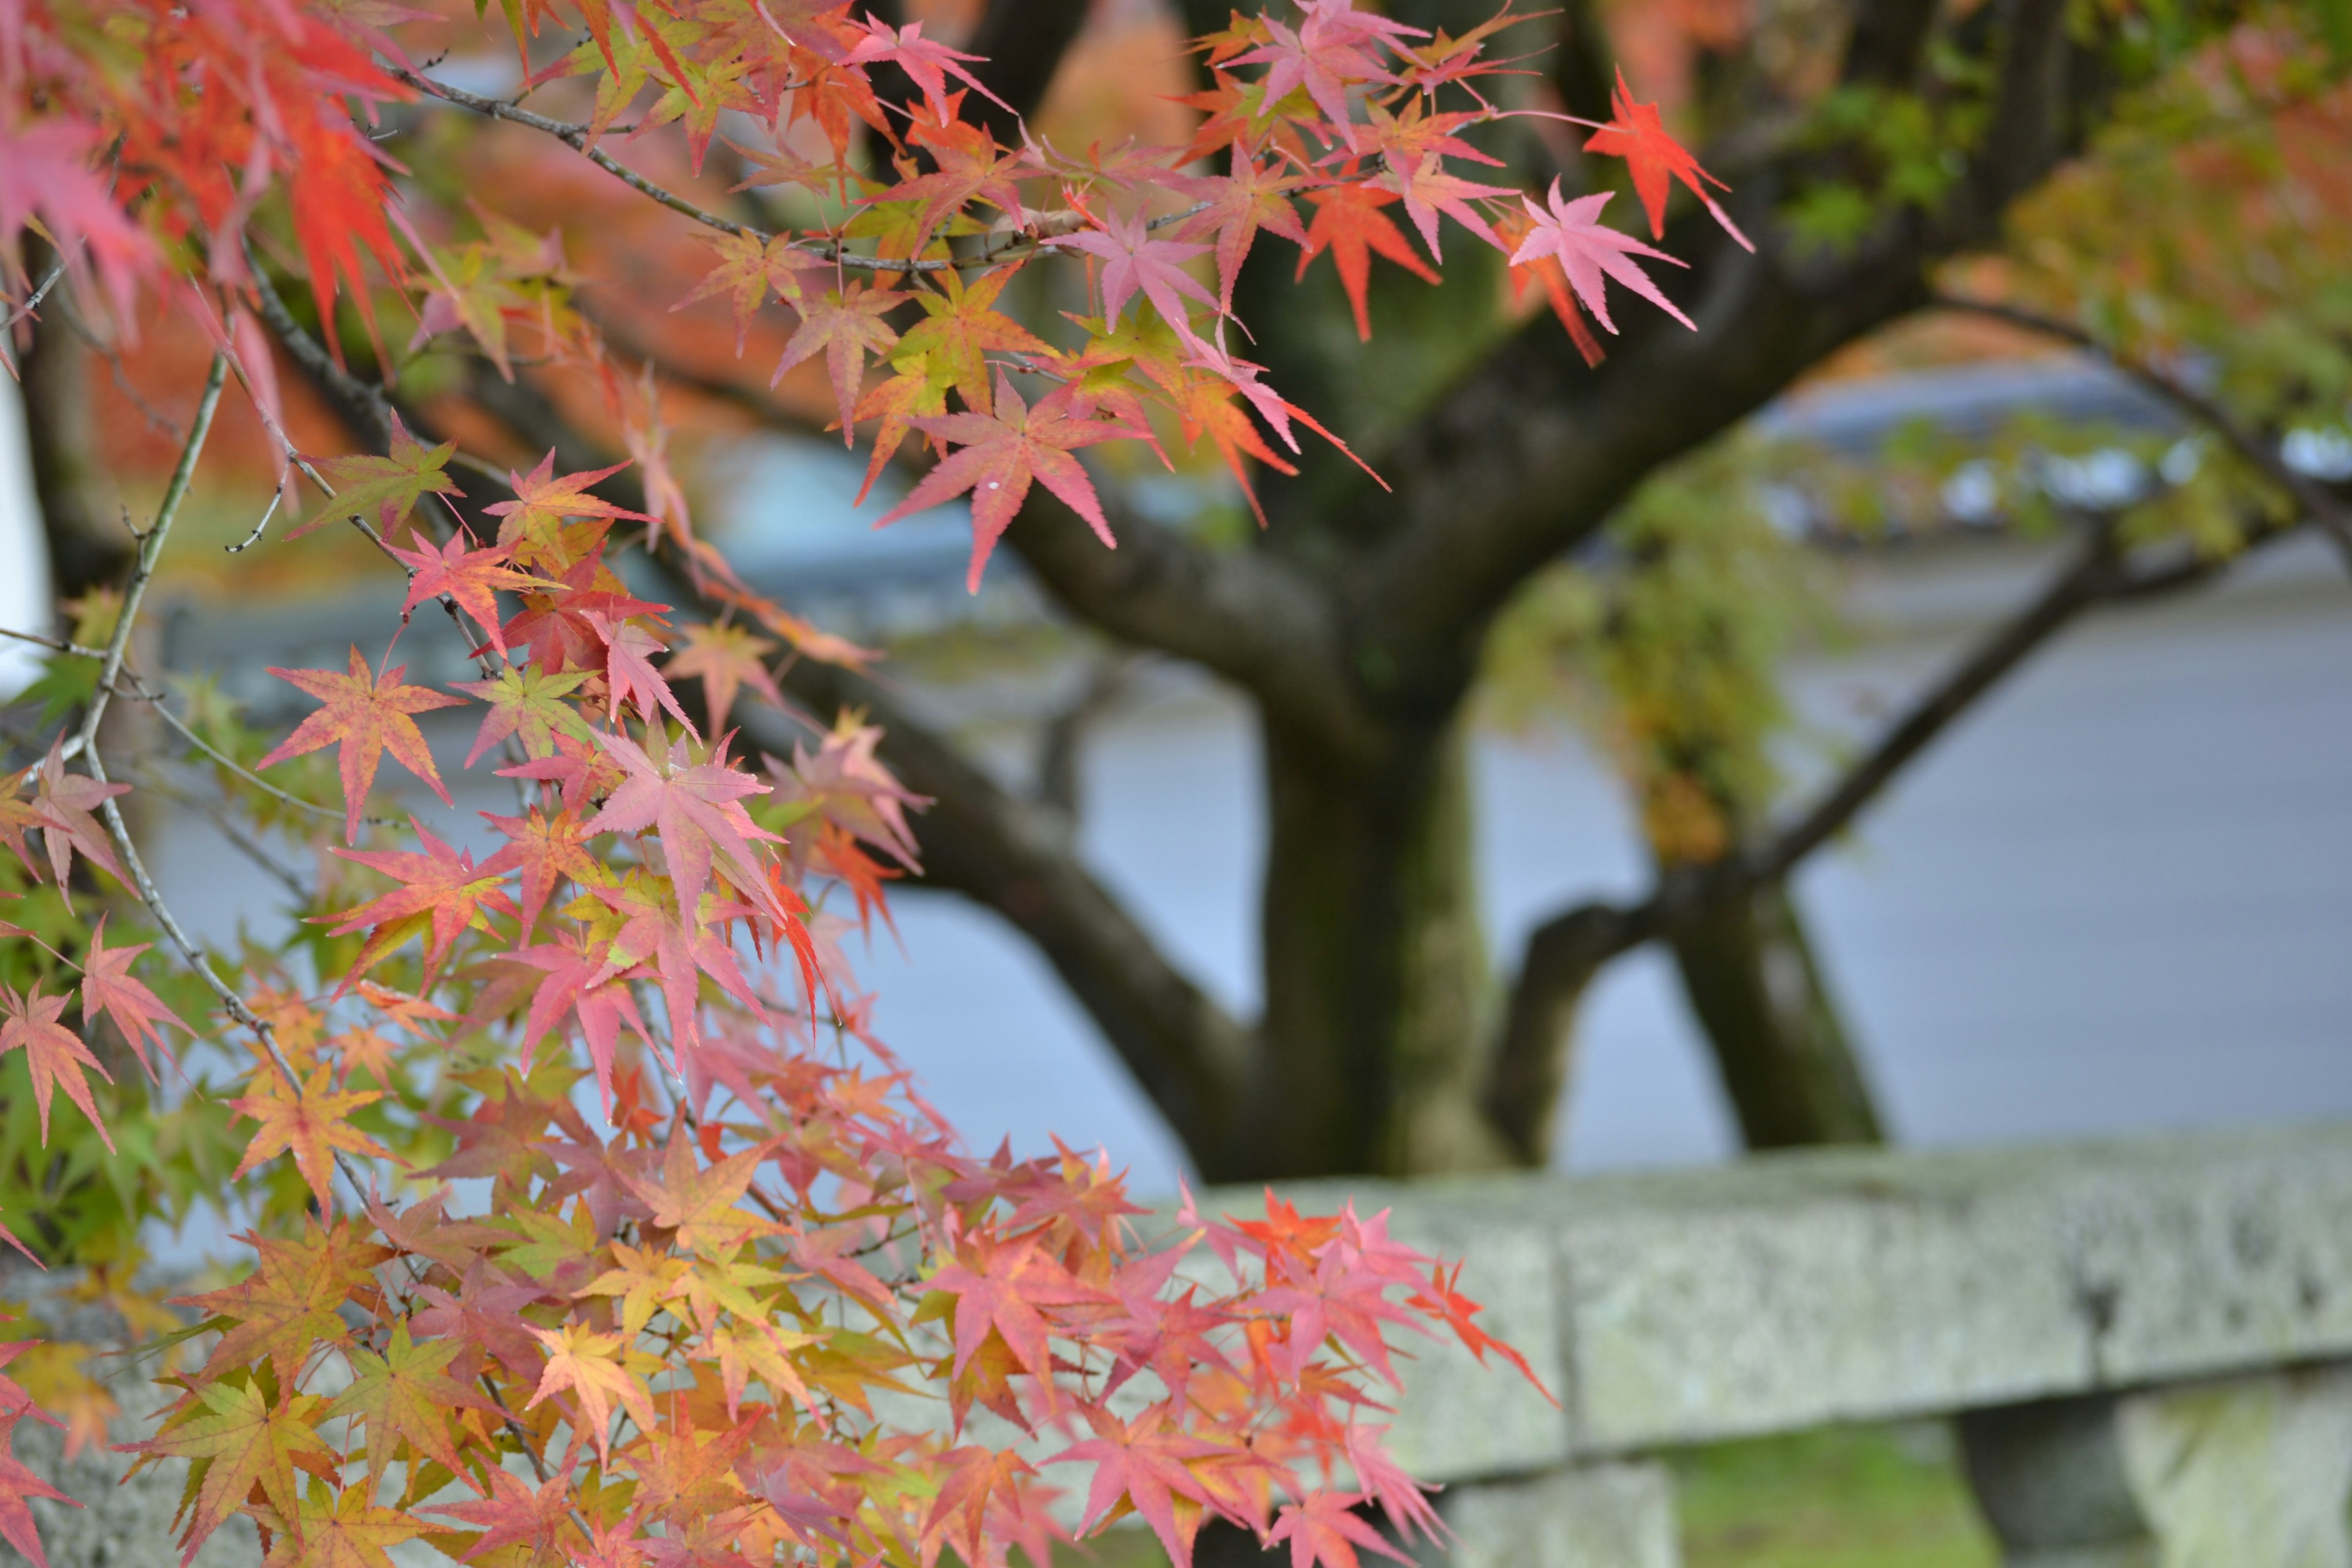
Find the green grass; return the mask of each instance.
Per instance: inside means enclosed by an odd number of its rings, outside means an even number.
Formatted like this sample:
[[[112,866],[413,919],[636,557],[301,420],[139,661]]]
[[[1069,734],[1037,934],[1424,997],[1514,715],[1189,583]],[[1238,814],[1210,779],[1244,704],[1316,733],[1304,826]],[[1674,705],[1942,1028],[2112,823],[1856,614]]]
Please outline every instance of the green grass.
[[[1938,1425],[1897,1427],[1851,1427],[1730,1443],[1673,1456],[1685,1568],[1995,1568],[1999,1552],[1973,1507],[1945,1429]]]

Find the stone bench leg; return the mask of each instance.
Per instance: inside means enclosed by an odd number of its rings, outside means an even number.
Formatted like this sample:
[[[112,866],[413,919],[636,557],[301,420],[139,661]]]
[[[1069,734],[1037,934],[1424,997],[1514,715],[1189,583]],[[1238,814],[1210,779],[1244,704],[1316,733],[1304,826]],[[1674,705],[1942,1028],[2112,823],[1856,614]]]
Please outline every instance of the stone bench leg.
[[[2252,1375],[2118,1395],[2061,1400],[1967,1414],[1958,1422],[1969,1477],[2011,1568],[2352,1568],[2352,1534],[2347,1528],[2347,1495],[2352,1495],[2352,1366]]]
[[[1678,1568],[1681,1561],[1670,1477],[1663,1465],[1645,1462],[1574,1466],[1517,1481],[1452,1486],[1439,1497],[1442,1515],[1456,1538],[1449,1553],[1424,1547],[1423,1562],[1450,1568]]]

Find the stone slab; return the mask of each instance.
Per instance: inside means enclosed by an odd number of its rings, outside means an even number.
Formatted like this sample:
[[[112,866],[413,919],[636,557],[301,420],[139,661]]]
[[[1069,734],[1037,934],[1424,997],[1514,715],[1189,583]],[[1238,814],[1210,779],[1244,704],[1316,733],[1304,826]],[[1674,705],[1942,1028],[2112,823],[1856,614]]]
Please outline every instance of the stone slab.
[[[1477,1368],[1457,1351],[1424,1355],[1411,1371],[1391,1445],[1421,1473],[1440,1479],[1528,1473],[1565,1460],[1849,1420],[1887,1419],[2352,1355],[2352,1125],[1951,1152],[1831,1152],[1770,1156],[1709,1169],[1580,1177],[1518,1175],[1397,1183],[1303,1183],[1282,1190],[1300,1204],[1391,1210],[1393,1234],[1467,1261],[1463,1288],[1489,1305],[1493,1327],[1528,1354],[1563,1408],[1507,1373]],[[1249,1213],[1259,1196],[1238,1190],[1202,1194],[1202,1206]]]

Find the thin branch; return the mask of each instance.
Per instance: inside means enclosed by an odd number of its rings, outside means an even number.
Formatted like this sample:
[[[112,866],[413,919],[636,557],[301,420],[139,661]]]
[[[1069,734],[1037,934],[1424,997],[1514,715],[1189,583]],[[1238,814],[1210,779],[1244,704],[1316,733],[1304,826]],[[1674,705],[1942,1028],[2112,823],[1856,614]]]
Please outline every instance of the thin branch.
[[[307,906],[314,895],[293,869],[285,865],[215,804],[197,794],[173,784],[152,769],[142,770],[141,788],[204,815],[228,843]]]
[[[2135,569],[2118,546],[2116,519],[2106,518],[2026,606],[1990,631],[1927,689],[1815,801],[1755,847],[1712,864],[1679,867],[1664,873],[1648,897],[1633,904],[1586,903],[1552,917],[1530,934],[1490,1068],[1486,1099],[1487,1112],[1524,1160],[1535,1164],[1546,1158],[1572,1045],[1570,1026],[1581,995],[1602,966],[1628,951],[1674,933],[1704,910],[1784,878],[1851,824],[1900,773],[2011,671],[2086,611],[2100,605],[2141,602],[2202,584],[2262,546],[2293,532],[2304,520],[2251,527],[2232,556],[2187,554]]]
[[[106,651],[40,634],[22,631],[0,626],[0,636],[37,645],[74,656],[102,660]]]
[[[2352,568],[2352,508],[2320,484],[2286,463],[2277,447],[2241,423],[2220,404],[2157,367],[2118,353],[2091,333],[2062,320],[2006,303],[1940,292],[1931,301],[1939,308],[1996,321],[2067,343],[2096,357],[2194,422],[2210,430],[2244,461],[2281,489],[2326,533],[2348,566]]]
[[[391,75],[430,96],[493,119],[505,121],[537,130],[570,145],[602,169],[662,205],[717,231],[766,244],[779,237],[776,234],[709,210],[625,166],[592,140],[589,124],[560,121],[522,109],[508,100],[478,95],[394,64],[386,68]],[[987,268],[1038,253],[1042,242],[1016,232],[968,256],[932,259],[861,255],[834,241],[793,239],[790,247],[848,268],[882,273],[937,274]],[[1150,220],[1146,226],[1154,229],[1178,223],[1206,209],[1206,202]]]
[[[125,592],[115,631],[104,655],[99,685],[77,737],[80,747],[95,760],[95,738],[123,664],[129,641],[157,561],[188,489],[210,430],[226,377],[228,355],[223,351],[213,357],[189,433],[151,527],[140,538],[139,554]]]

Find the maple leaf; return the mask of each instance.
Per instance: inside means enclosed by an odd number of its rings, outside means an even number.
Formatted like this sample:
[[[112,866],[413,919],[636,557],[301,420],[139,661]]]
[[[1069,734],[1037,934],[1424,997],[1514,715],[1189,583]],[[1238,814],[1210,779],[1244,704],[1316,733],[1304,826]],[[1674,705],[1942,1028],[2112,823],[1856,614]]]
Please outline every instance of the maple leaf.
[[[37,211],[59,255],[69,259],[79,276],[88,277],[85,259],[95,259],[115,307],[115,319],[128,333],[138,321],[134,304],[137,279],[155,263],[153,240],[119,205],[104,179],[90,165],[100,142],[95,126],[61,114],[29,118],[21,124],[0,125],[0,164],[9,175],[0,185],[0,233],[15,236]]]
[[[575,670],[553,675],[536,664],[507,666],[494,679],[455,684],[453,689],[478,698],[489,707],[463,765],[470,768],[485,751],[512,736],[518,738],[528,758],[543,758],[555,752],[555,735],[563,734],[584,742],[589,737],[589,725],[564,699],[589,678],[590,670]]]
[[[1606,353],[1585,323],[1557,256],[1547,252],[1531,257],[1528,261],[1510,263],[1508,275],[1512,301],[1517,304],[1530,283],[1540,284],[1555,314],[1589,367],[1595,367],[1604,360]],[[1522,212],[1507,214],[1496,223],[1496,232],[1507,253],[1516,253],[1533,227]]]
[[[1577,297],[1606,330],[1616,333],[1604,300],[1604,278],[1612,278],[1658,306],[1686,327],[1696,331],[1695,323],[1667,299],[1632,258],[1645,257],[1679,266],[1684,263],[1600,222],[1598,216],[1615,193],[1605,192],[1564,202],[1557,177],[1548,195],[1549,211],[1523,197],[1531,229],[1510,258],[1515,266],[1546,254],[1557,258]]]
[[[601,614],[590,611],[585,618],[604,640],[604,671],[608,691],[608,721],[616,722],[620,707],[634,702],[642,723],[653,724],[656,710],[667,711],[691,734],[699,733],[685,714],[666,679],[652,667],[651,657],[665,652],[667,647],[634,620],[616,622]]]
[[[729,303],[736,329],[736,354],[744,353],[751,320],[772,293],[796,303],[802,296],[801,274],[812,271],[831,271],[815,257],[793,247],[788,236],[780,235],[764,242],[756,235],[719,235],[710,240],[721,258],[672,310],[677,310],[704,299],[721,298]],[[780,174],[773,178],[747,180],[733,188],[740,191],[756,184],[772,184],[793,176]],[[775,160],[737,148],[746,158],[767,163]]]
[[[30,1469],[13,1455],[14,1428],[24,1412],[13,1409],[0,1414],[0,1536],[38,1568],[50,1568],[28,1503],[32,1499],[48,1499],[78,1508],[82,1506]]]
[[[425,494],[459,494],[445,466],[457,450],[455,440],[428,448],[415,439],[394,414],[388,456],[361,455],[315,459],[313,465],[336,489],[319,510],[287,532],[287,540],[299,538],[330,522],[354,517],[372,517],[379,532],[388,536]]]
[[[855,66],[885,59],[898,65],[923,92],[936,121],[944,124],[957,118],[946,89],[946,77],[952,76],[1011,113],[1015,112],[965,68],[965,62],[979,61],[982,57],[958,51],[922,37],[923,22],[918,20],[896,28],[869,16],[863,24],[866,33],[843,58],[843,63]]]
[[[777,780],[782,801],[818,814],[857,838],[884,849],[911,871],[919,871],[917,847],[905,814],[908,807],[920,810],[931,801],[907,790],[876,754],[884,731],[845,711],[812,756],[797,740],[790,769],[771,756],[768,769]]]
[[[492,1489],[487,1500],[430,1504],[432,1510],[480,1528],[483,1533],[463,1554],[466,1562],[511,1545],[528,1546],[528,1561],[539,1568],[562,1561],[563,1542],[575,1536],[570,1524],[572,1477],[557,1473],[535,1489],[509,1471],[491,1466],[486,1472]]]
[[[283,1516],[294,1512],[297,1458],[310,1453],[332,1458],[332,1451],[314,1429],[315,1397],[290,1393],[273,1405],[255,1383],[239,1386],[219,1382],[198,1382],[193,1388],[194,1402],[152,1441],[125,1446],[142,1456],[141,1465],[159,1456],[192,1460],[193,1505],[182,1543],[184,1568],[217,1527],[238,1510],[247,1494],[258,1487]]]
[[[334,1151],[392,1160],[391,1152],[345,1120],[350,1112],[383,1098],[381,1091],[330,1092],[331,1068],[322,1064],[305,1085],[294,1089],[272,1068],[264,1076],[260,1093],[229,1101],[231,1108],[260,1123],[234,1174],[239,1178],[276,1154],[291,1151],[298,1168],[318,1199],[320,1213],[331,1213]]]
[[[411,551],[387,544],[388,552],[411,569],[407,595],[400,610],[404,620],[417,605],[446,595],[468,614],[486,633],[489,645],[504,655],[506,649],[496,596],[498,589],[514,590],[533,587],[541,581],[504,565],[509,552],[500,545],[473,552],[465,549],[470,539],[462,532],[454,533],[444,547],[437,550],[411,527]]]
[[[32,805],[44,831],[45,843],[60,895],[70,900],[68,876],[73,853],[77,851],[124,881],[106,830],[91,814],[107,801],[129,793],[131,786],[119,783],[100,784],[88,775],[66,773],[63,756],[64,735],[61,731],[38,767],[37,790]]]
[[[948,1468],[922,1530],[926,1538],[937,1535],[961,1516],[961,1538],[955,1542],[967,1563],[986,1561],[981,1543],[988,1504],[999,1489],[1010,1489],[1021,1476],[1034,1474],[1034,1468],[1015,1451],[964,1446],[940,1456],[938,1462]]]
[[[893,363],[906,369],[919,353],[927,357],[926,374],[934,378],[944,377],[973,410],[984,414],[992,412],[989,350],[1018,353],[1045,353],[1049,347],[1010,317],[996,310],[994,304],[1020,268],[1002,268],[968,285],[952,272],[942,279],[943,293],[925,293],[917,297],[928,318],[910,328],[892,356]]]
[[[1364,1497],[1325,1490],[1310,1494],[1304,1501],[1285,1505],[1266,1540],[1269,1547],[1286,1542],[1290,1544],[1292,1568],[1359,1568],[1358,1546],[1409,1564],[1413,1560],[1389,1544],[1370,1521],[1352,1511]]]
[[[1700,167],[1698,161],[1664,129],[1657,104],[1635,101],[1620,67],[1612,97],[1612,121],[1587,138],[1586,150],[1625,158],[1638,196],[1643,206],[1654,238],[1664,238],[1665,207],[1673,181],[1678,180],[1692,192],[1736,242],[1753,254],[1756,247],[1705,187],[1709,184],[1727,191],[1729,187]]]
[[[396,1568],[387,1549],[428,1531],[429,1527],[401,1510],[373,1505],[369,1489],[351,1486],[335,1494],[315,1486],[305,1493],[289,1529],[278,1536],[277,1547],[262,1568]]]
[[[501,518],[499,545],[509,550],[517,564],[534,565],[551,561],[558,568],[568,568],[583,551],[575,550],[561,537],[561,524],[566,520],[586,520],[597,525],[596,538],[615,521],[638,521],[658,526],[660,519],[626,509],[590,493],[592,488],[628,466],[625,463],[596,470],[557,476],[552,471],[554,455],[551,449],[528,475],[508,474],[516,499],[485,507],[485,513]]]
[[[110,1017],[150,1072],[153,1070],[145,1047],[152,1039],[159,1054],[168,1056],[168,1044],[158,1025],[167,1022],[193,1036],[194,1032],[130,972],[130,964],[152,944],[143,943],[108,950],[103,943],[104,915],[100,917],[83,958],[82,1010],[86,1028],[102,1013]]]
[[[20,795],[24,784],[37,771],[35,763],[0,781],[0,841],[8,845],[37,886],[41,872],[27,846],[26,834],[44,826],[44,818],[37,806]]]
[[[1088,1405],[1083,1412],[1097,1436],[1074,1444],[1054,1457],[1048,1463],[1095,1462],[1082,1531],[1093,1528],[1123,1495],[1151,1527],[1175,1563],[1189,1564],[1192,1559],[1189,1533],[1179,1530],[1173,1505],[1178,1497],[1200,1504],[1208,1500],[1202,1485],[1183,1461],[1219,1453],[1218,1445],[1169,1427],[1165,1406],[1153,1406],[1129,1426],[1103,1408]]]
[[[782,710],[790,708],[768,670],[764,660],[775,652],[778,645],[732,623],[701,622],[688,626],[685,645],[667,660],[664,673],[671,679],[696,678],[702,680],[709,726],[714,734],[725,733],[727,717],[740,689],[747,684],[773,707]]]
[[[1360,340],[1368,342],[1371,334],[1367,297],[1370,253],[1376,252],[1433,285],[1441,279],[1412,249],[1401,230],[1380,208],[1400,199],[1396,193],[1364,184],[1347,184],[1307,194],[1315,210],[1297,273],[1301,279],[1314,258],[1329,248],[1353,310]]]
[[[695,1160],[688,1138],[673,1137],[667,1144],[660,1184],[633,1179],[629,1184],[651,1207],[651,1224],[677,1231],[677,1244],[695,1253],[720,1251],[772,1226],[768,1221],[735,1206],[770,1151],[765,1143],[705,1167]]]
[[[777,1329],[766,1322],[754,1321],[722,1326],[707,1333],[696,1354],[718,1363],[730,1420],[738,1419],[741,1397],[751,1377],[757,1376],[778,1400],[792,1399],[809,1408],[814,1403],[807,1385],[787,1355],[792,1349],[815,1342],[817,1336]]]
[[[1310,243],[1286,195],[1299,184],[1297,176],[1282,174],[1278,163],[1261,166],[1238,142],[1232,150],[1232,173],[1224,178],[1174,177],[1168,183],[1207,205],[1178,226],[1177,237],[1190,240],[1213,232],[1220,286],[1218,310],[1230,314],[1234,284],[1261,227],[1292,240],[1304,250]]]
[[[485,874],[520,869],[520,935],[528,937],[559,878],[592,875],[599,862],[584,847],[593,836],[575,812],[566,809],[551,817],[535,809],[523,818],[481,814],[510,841],[480,868]]]
[[[883,353],[898,342],[898,334],[880,317],[905,298],[903,294],[851,284],[846,289],[828,290],[819,301],[801,305],[802,319],[771,379],[773,387],[791,368],[823,352],[840,412],[845,447],[853,443],[854,409],[867,353]]]
[[[461,1407],[495,1413],[496,1406],[446,1375],[446,1370],[464,1347],[457,1340],[438,1340],[418,1346],[413,1341],[407,1321],[397,1321],[383,1355],[357,1346],[346,1352],[353,1377],[350,1387],[325,1411],[328,1417],[355,1415],[365,1425],[369,1479],[372,1488],[392,1459],[395,1444],[404,1440],[415,1453],[436,1460],[454,1474],[465,1474],[447,1426],[447,1412]]]
[[[1167,322],[1185,337],[1191,337],[1186,297],[1215,308],[1217,300],[1178,264],[1207,251],[1208,246],[1154,237],[1141,218],[1123,218],[1114,212],[1104,216],[1101,227],[1046,238],[1044,244],[1087,254],[1102,262],[1101,285],[1104,319],[1115,321],[1126,302],[1139,289]]]
[[[292,1384],[314,1346],[321,1341],[340,1344],[349,1338],[349,1329],[337,1310],[354,1289],[373,1286],[372,1268],[392,1256],[386,1249],[361,1240],[348,1222],[322,1226],[313,1219],[298,1240],[256,1238],[257,1259],[254,1271],[236,1286],[178,1300],[222,1321],[226,1328],[202,1371],[206,1379],[265,1355],[271,1360],[282,1386]]]
[[[1441,259],[1439,215],[1441,211],[1500,249],[1500,242],[1482,214],[1468,203],[1474,198],[1504,196],[1517,194],[1514,189],[1470,182],[1444,171],[1439,155],[1432,152],[1408,171],[1393,170],[1381,177],[1381,188],[1397,190],[1433,259]]]
[[[961,447],[936,466],[896,508],[877,521],[877,528],[970,491],[974,546],[966,585],[976,593],[990,552],[1022,506],[1034,478],[1086,520],[1108,548],[1117,547],[1090,479],[1071,451],[1104,439],[1133,434],[1124,426],[1076,417],[1067,412],[1070,399],[1060,391],[1047,395],[1033,412],[1000,372],[997,390],[998,414],[968,413],[920,418],[913,422],[928,433]]]
[[[523,1064],[527,1069],[537,1044],[568,1011],[575,1015],[588,1048],[608,1122],[613,1110],[613,1067],[621,1026],[626,1023],[642,1040],[651,1038],[625,980],[626,966],[611,963],[611,943],[590,943],[574,932],[566,932],[556,942],[520,949],[510,955],[517,961],[545,972],[547,978],[535,987],[522,1036]]]
[[[1396,79],[1366,47],[1407,37],[1426,37],[1426,32],[1352,10],[1347,0],[1323,0],[1322,4],[1306,5],[1307,22],[1296,30],[1274,17],[1262,18],[1266,41],[1223,62],[1230,65],[1265,64],[1270,67],[1262,85],[1268,109],[1301,87],[1326,117],[1330,132],[1351,149],[1358,144],[1346,95],[1349,84]]]
[[[503,890],[504,866],[494,860],[477,867],[470,851],[457,851],[414,816],[411,824],[425,852],[333,850],[334,854],[396,879],[405,885],[340,914],[311,917],[316,923],[334,922],[331,934],[343,937],[368,927],[375,928],[346,973],[337,994],[349,991],[365,973],[415,932],[429,929],[430,939],[425,965],[427,984],[458,935],[468,927],[488,927],[484,908],[512,917],[517,910]]]
[[[749,893],[765,887],[766,879],[751,841],[782,842],[780,836],[756,826],[740,802],[747,795],[768,793],[769,787],[727,762],[724,743],[705,762],[694,763],[683,742],[673,742],[665,762],[657,763],[627,736],[596,732],[597,744],[622,765],[626,776],[583,830],[588,833],[640,831],[651,826],[658,832],[682,911],[694,918],[716,857],[737,887]]]
[[[578,1404],[582,1421],[598,1450],[600,1463],[609,1468],[610,1414],[616,1400],[648,1434],[661,1429],[648,1392],[631,1364],[650,1359],[625,1350],[623,1335],[595,1332],[576,1321],[567,1321],[559,1331],[533,1328],[531,1331],[547,1352],[547,1361],[536,1390],[526,1409],[569,1390]]]
[[[327,706],[305,718],[290,735],[256,764],[260,770],[332,743],[339,745],[339,771],[347,807],[347,843],[356,842],[358,825],[383,752],[387,751],[446,804],[451,800],[413,714],[462,704],[462,699],[399,682],[407,667],[391,667],[378,678],[353,645],[348,673],[271,667],[268,671],[322,701]]]
[[[997,1247],[979,1247],[941,1269],[929,1281],[929,1288],[955,1297],[955,1351],[950,1373],[961,1375],[993,1329],[1024,1371],[1044,1382],[1052,1373],[1047,1326],[1037,1307],[1098,1301],[1100,1293],[1082,1285],[1049,1258],[1038,1255],[1034,1237],[1024,1237]]]
[[[44,1148],[47,1142],[50,1107],[55,1088],[61,1083],[69,1098],[91,1121],[110,1152],[114,1152],[111,1138],[95,1106],[92,1091],[81,1068],[86,1066],[111,1083],[111,1077],[79,1037],[57,1022],[68,997],[43,995],[37,979],[24,996],[0,984],[0,1057],[21,1047],[26,1053]]]

